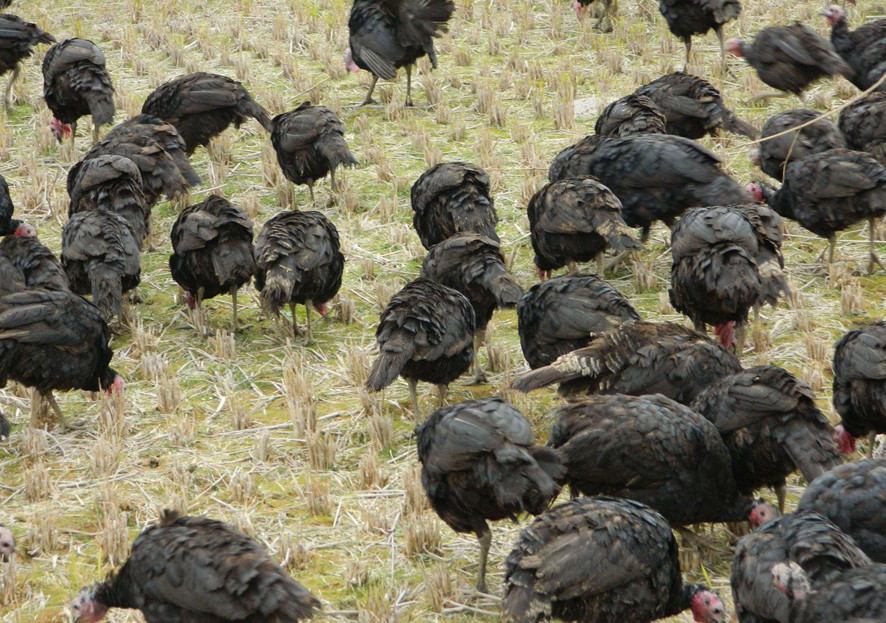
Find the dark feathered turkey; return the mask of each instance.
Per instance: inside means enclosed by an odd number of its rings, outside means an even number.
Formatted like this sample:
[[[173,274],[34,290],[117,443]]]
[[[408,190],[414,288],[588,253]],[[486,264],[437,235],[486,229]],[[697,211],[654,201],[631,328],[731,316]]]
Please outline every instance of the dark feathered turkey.
[[[523,290],[506,268],[500,245],[491,239],[471,232],[455,235],[431,248],[422,265],[421,276],[461,292],[470,302],[474,310],[476,323],[474,369],[476,382],[487,380],[476,356],[485,340],[487,326],[496,308],[514,308],[523,295]]]
[[[80,161],[69,172],[67,182],[68,193],[71,200],[68,212],[70,218],[79,212],[105,210],[123,217],[128,222],[140,250],[148,233],[150,209],[146,203],[142,189],[142,178],[137,165],[128,158],[116,155],[105,155]]]
[[[761,280],[761,295],[755,306],[761,307],[764,303],[774,306],[780,298],[792,296],[791,288],[784,270],[784,261],[782,251],[783,234],[782,229],[782,220],[779,214],[766,205],[759,203],[729,206],[741,212],[755,230],[758,246],[757,253],[755,259]]]
[[[619,137],[666,133],[666,118],[654,101],[644,95],[633,94],[621,98],[609,104],[600,114],[595,124],[595,133],[600,136]]]
[[[523,355],[533,369],[551,364],[560,356],[588,345],[594,334],[607,331],[625,322],[640,320],[640,316],[628,299],[608,283],[594,276],[581,274],[559,276],[530,288],[517,305],[518,327]]]
[[[420,58],[427,55],[433,68],[437,68],[437,57],[432,40],[448,31],[447,23],[455,11],[455,3],[451,0],[354,0],[348,22],[350,47],[345,54],[345,61],[348,71],[355,72],[364,69],[373,73],[373,80],[362,105],[373,103],[372,93],[379,78],[394,79],[398,68],[405,67],[407,75],[407,87],[406,106],[412,106],[411,91],[411,73],[413,64]]]
[[[565,265],[569,267],[569,272],[575,272],[577,262],[596,260],[598,276],[603,277],[603,256],[607,247],[622,253],[641,249],[642,245],[633,237],[621,214],[621,202],[608,188],[592,177],[563,179],[546,184],[533,195],[527,207],[536,272],[541,280],[550,279],[552,271]]]
[[[587,394],[619,394],[642,395],[660,393],[683,404],[689,404],[705,388],[721,377],[741,371],[741,366],[734,355],[704,335],[678,324],[639,321],[623,324],[608,331],[591,335],[589,345],[562,356],[550,365],[525,374],[513,382],[513,387],[523,392],[560,382],[559,393],[564,396]]]
[[[0,256],[10,262],[10,267],[19,272],[21,276],[23,286],[29,288],[43,288],[49,290],[69,290],[70,286],[68,278],[61,263],[51,250],[39,241],[34,230],[28,225],[19,228],[16,234],[4,237],[0,242]]]
[[[814,589],[807,575],[800,565],[791,562],[775,564],[771,572],[775,585],[786,594],[790,603],[790,614],[787,623],[877,623],[886,620],[886,564],[874,564],[845,571],[830,582]]]
[[[336,191],[335,169],[340,166],[353,167],[359,164],[350,151],[344,138],[345,126],[330,109],[322,106],[311,106],[309,102],[305,102],[291,112],[278,115],[272,119],[271,141],[276,153],[278,162],[286,178],[296,184],[308,184],[312,202],[314,202],[313,186],[316,180],[330,174],[332,190]]]
[[[645,623],[677,614],[690,608],[698,623],[726,623],[729,618],[719,597],[701,584],[684,584],[681,574],[677,544],[668,522],[658,513],[641,504],[628,500],[598,497],[576,499],[543,513],[522,531],[506,563],[506,585],[501,619],[503,623],[539,623],[557,619],[590,623],[611,623],[617,621]]]
[[[419,380],[437,385],[441,407],[449,383],[456,379],[469,368],[475,355],[473,341],[476,325],[475,314],[469,300],[459,292],[425,278],[419,278],[409,283],[393,296],[381,315],[376,335],[380,353],[374,363],[366,385],[367,389],[376,392],[391,384],[398,376],[402,376],[409,385],[415,417],[419,414],[416,386]]]
[[[736,547],[732,565],[731,580],[733,598],[739,623],[788,623],[790,616],[790,603],[786,595],[773,585],[772,569],[777,563],[793,562],[801,566],[808,575],[813,587],[821,586],[833,580],[846,570],[869,565],[871,561],[855,542],[824,516],[811,511],[798,511],[765,523],[752,533],[741,538]]]
[[[10,260],[0,252],[0,296],[22,291],[26,289],[25,278],[22,272],[12,264]]]
[[[133,161],[139,169],[146,206],[150,208],[157,204],[163,194],[168,199],[188,192],[189,187],[200,184],[201,180],[190,164],[183,139],[171,124],[149,115],[140,114],[113,127],[102,141],[89,150],[83,159],[87,160],[102,155],[114,155],[126,157]]]
[[[874,92],[865,97],[850,103],[842,110],[839,117],[838,126],[845,138],[847,144],[850,149],[867,152],[873,156],[886,167],[886,93]]]
[[[574,494],[607,495],[636,500],[658,511],[673,525],[686,525],[704,522],[742,521],[746,518],[752,502],[751,496],[739,492],[730,467],[730,456],[717,428],[702,416],[682,405],[659,394],[638,397],[616,394],[603,396],[591,396],[572,401],[553,412],[555,420],[550,432],[550,445],[564,453],[567,474],[565,479]]]
[[[254,250],[255,262],[255,283],[263,310],[270,315],[278,316],[282,307],[288,304],[292,314],[293,334],[299,335],[294,306],[301,304],[306,305],[307,341],[312,342],[311,313],[313,308],[322,315],[326,314],[326,303],[336,295],[341,285],[345,258],[340,250],[339,236],[335,225],[321,213],[316,211],[285,211],[278,214],[265,223],[255,242]]]
[[[122,319],[122,294],[136,288],[140,282],[140,253],[139,244],[128,221],[119,214],[102,208],[75,213],[63,227],[61,261],[67,274],[72,292],[83,295],[91,295],[93,304],[100,310],[106,320],[110,322],[112,318]]]
[[[848,27],[845,9],[839,6],[831,5],[822,11],[832,29],[830,40],[836,51],[855,72],[850,79],[857,88],[863,91],[874,85],[886,71],[886,19],[876,20],[863,24],[851,32]],[[877,87],[877,91],[886,91],[886,85],[882,84]]]
[[[64,428],[69,427],[52,394],[53,390],[66,391],[77,389],[88,391],[111,390],[122,391],[123,381],[109,365],[113,352],[109,345],[110,336],[106,322],[98,308],[81,297],[66,291],[53,291],[35,289],[18,292],[0,297],[0,386],[5,386],[9,379],[36,389],[41,398],[48,400]],[[32,415],[40,411],[32,406]]]
[[[726,43],[731,52],[738,57],[742,57],[756,70],[761,81],[781,91],[793,93],[799,96],[810,84],[823,77],[841,74],[848,78],[852,77],[854,71],[835,51],[831,44],[808,26],[796,22],[792,25],[767,27],[758,32],[750,45],[739,39],[731,39]]]
[[[689,64],[692,42],[692,35],[705,35],[711,30],[715,31],[720,45],[722,66],[726,68],[723,31],[723,26],[740,15],[741,11],[741,6],[738,0],[659,0],[659,10],[664,17],[672,34],[683,40],[686,50],[684,68]]]
[[[527,512],[537,515],[545,510],[560,491],[557,481],[565,474],[559,451],[537,445],[529,422],[513,405],[499,398],[489,398],[481,400],[471,400],[437,410],[416,430],[418,453],[422,466],[422,483],[428,498],[436,513],[456,532],[474,532],[480,543],[480,567],[476,589],[486,592],[485,574],[487,557],[492,538],[488,522],[508,518],[516,521],[517,515]]]
[[[871,442],[876,433],[886,433],[886,321],[879,321],[866,327],[849,331],[836,342],[833,361],[833,404],[842,422],[838,427],[841,450],[847,453],[855,453],[855,438],[870,434]]]
[[[177,512],[166,510],[158,522],[147,527],[134,541],[129,559],[104,581],[82,589],[70,604],[76,622],[99,621],[110,608],[139,609],[148,623],[234,623],[292,623],[311,618],[320,607],[320,603],[304,586],[292,579],[258,542],[227,524],[204,517],[182,517]]]
[[[9,109],[11,92],[15,81],[19,75],[21,62],[33,54],[33,47],[39,44],[47,44],[57,42],[53,36],[37,27],[34,23],[27,22],[19,17],[11,14],[0,14],[0,75],[12,71],[13,73],[8,82],[4,97],[5,108]],[[4,9],[8,4],[0,6]]]
[[[836,148],[847,148],[847,142],[840,130],[827,118],[818,119],[820,112],[804,109],[796,109],[777,114],[767,120],[762,129],[761,138],[762,142],[751,153],[751,159],[763,172],[779,181],[783,181],[785,169],[788,163],[801,160],[807,156]],[[788,132],[788,130],[807,123],[817,118],[817,120],[797,130]],[[774,136],[769,140],[762,140]]]
[[[622,216],[629,226],[643,228],[643,242],[653,222],[660,219],[670,226],[682,212],[691,207],[750,202],[751,195],[720,169],[720,158],[696,142],[681,137],[668,135],[647,135],[622,138],[610,138],[589,136],[562,151],[556,156],[549,169],[549,181],[556,181],[567,178],[593,176],[612,191],[622,203]]]
[[[666,132],[694,140],[709,134],[713,135],[721,131],[740,134],[752,139],[757,138],[757,131],[754,127],[738,118],[723,102],[720,92],[708,81],[698,76],[682,72],[675,72],[663,76],[637,89],[635,95],[648,97],[666,117]]]
[[[783,186],[777,193],[760,184],[760,198],[766,200],[772,208],[782,216],[797,221],[805,228],[829,240],[829,264],[833,262],[836,233],[863,219],[869,221],[869,272],[875,264],[882,265],[874,249],[875,220],[886,212],[886,168],[866,153],[841,149],[832,149],[803,159],[788,165]]]
[[[3,176],[0,174],[0,236],[6,236],[15,233],[23,223],[20,220],[12,218],[14,213],[14,205],[9,190],[8,184]]]
[[[690,406],[708,419],[717,427],[729,451],[736,484],[742,493],[750,494],[759,487],[770,486],[777,490],[780,510],[784,509],[786,476],[799,470],[808,483],[842,462],[834,440],[834,429],[815,403],[815,394],[809,386],[789,372],[777,366],[766,365],[751,368],[721,378],[699,394]]]
[[[475,165],[461,162],[440,163],[424,172],[411,187],[411,204],[414,212],[413,225],[423,245],[428,249],[457,233],[473,232],[499,242],[499,238],[495,230],[498,219],[490,193],[490,179],[484,170]]]
[[[809,483],[798,504],[798,509],[812,511],[822,514],[835,523],[840,529],[853,538],[862,550],[875,562],[886,562],[886,461],[878,459],[867,459],[838,466]]]
[[[222,75],[198,72],[174,79],[159,86],[148,96],[143,105],[141,112],[167,121],[175,127],[185,142],[187,155],[192,154],[197,147],[207,145],[209,141],[233,124],[237,129],[249,117],[254,118],[268,132],[272,132],[271,119],[267,111],[253,99],[241,83]]]
[[[237,295],[239,288],[250,281],[255,271],[252,221],[243,209],[216,195],[211,195],[202,202],[185,208],[179,215],[172,227],[171,236],[173,252],[169,259],[169,265],[172,277],[187,293],[189,307],[199,308],[203,300],[223,294],[232,294],[234,332],[238,330],[237,311]]]
[[[601,0],[598,2],[595,0],[573,0],[573,7],[576,13],[577,17],[581,20],[585,14],[587,7],[591,6],[591,16],[599,18],[594,25],[594,29],[604,32],[612,32],[612,27],[611,16],[615,12],[612,7],[616,0]]]
[[[69,135],[73,138],[76,133],[77,121],[82,116],[91,115],[93,124],[93,143],[98,142],[99,127],[111,123],[116,111],[113,98],[114,90],[103,53],[93,42],[85,39],[74,38],[65,40],[52,46],[44,57],[42,65],[44,83],[43,94],[47,105],[54,115],[51,124],[52,132],[60,142]]]

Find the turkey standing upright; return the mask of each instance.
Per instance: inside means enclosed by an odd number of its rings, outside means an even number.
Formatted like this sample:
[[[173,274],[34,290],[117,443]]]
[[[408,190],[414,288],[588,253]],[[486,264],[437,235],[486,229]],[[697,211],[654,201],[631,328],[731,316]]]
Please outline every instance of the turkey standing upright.
[[[185,208],[179,215],[172,227],[171,236],[173,252],[168,261],[172,277],[187,293],[187,303],[191,309],[199,308],[203,300],[227,293],[232,295],[233,319],[233,331],[238,331],[237,304],[237,294],[239,288],[250,281],[255,271],[252,221],[243,209],[216,195],[211,195],[202,202]]]
[[[422,265],[421,276],[461,292],[470,301],[475,313],[476,326],[474,342],[474,383],[485,382],[486,377],[479,363],[479,350],[485,341],[487,327],[495,308],[514,308],[523,295],[523,290],[507,270],[499,243],[473,232],[455,235],[431,248]]]
[[[576,499],[558,506],[542,514],[523,530],[506,562],[505,593],[501,619],[503,623],[543,623],[555,618],[586,623],[611,623],[615,621],[646,623],[690,609],[696,622],[703,623],[725,623],[729,620],[720,597],[701,584],[685,584],[681,576],[678,546],[668,523],[660,514],[638,502],[604,497]]]
[[[222,75],[201,72],[180,76],[157,87],[146,99],[141,112],[162,119],[174,125],[185,142],[186,154],[191,155],[197,147],[207,145],[209,141],[233,124],[238,128],[249,117],[256,119],[266,131],[272,132],[271,119],[267,111],[253,99],[241,83]]]
[[[679,215],[688,208],[707,205],[722,205],[751,202],[750,194],[719,168],[721,159],[703,146],[691,140],[671,135],[646,135],[621,138],[589,136],[560,152],[551,163],[548,177],[551,182],[567,178],[592,176],[612,191],[622,203],[622,215],[628,226],[644,228],[641,243],[647,240],[652,223],[660,219],[671,227]]]
[[[70,605],[76,623],[94,623],[102,620],[110,608],[139,609],[148,623],[192,622],[203,621],[217,623],[249,622],[254,623],[292,623],[312,617],[321,604],[306,588],[288,576],[282,567],[272,559],[258,542],[224,523],[204,517],[182,517],[176,511],[165,510],[158,522],[147,527],[134,541],[129,559],[104,581],[81,589]]]
[[[849,32],[845,9],[832,4],[819,13],[825,16],[832,30],[830,39],[836,51],[855,72],[850,79],[857,88],[864,91],[873,86],[886,72],[886,19],[881,19],[866,23]],[[886,84],[879,84],[877,91],[886,91]]]
[[[457,233],[470,232],[482,235],[496,242],[500,241],[495,229],[498,219],[490,193],[490,180],[485,171],[476,165],[460,162],[450,162],[436,165],[425,171],[410,188],[411,204],[414,212],[413,225],[424,247],[428,249]]]
[[[721,52],[721,65],[726,70],[726,64],[723,33],[723,26],[740,15],[741,11],[741,6],[738,0],[659,0],[659,10],[664,17],[672,34],[683,40],[686,50],[684,70],[688,67],[692,43],[692,35],[698,34],[703,35],[714,29],[719,41]]]
[[[47,105],[54,115],[51,121],[51,130],[59,142],[70,135],[73,143],[78,119],[87,114],[92,115],[93,129],[93,143],[98,143],[99,126],[111,123],[116,111],[113,98],[114,90],[103,53],[92,41],[78,38],[65,40],[52,46],[43,59],[42,67],[44,82],[43,94]]]
[[[560,276],[539,284],[532,286],[517,305],[518,327],[522,351],[526,360],[533,369],[551,364],[560,356],[588,345],[595,334],[610,330],[623,323],[641,320],[640,316],[625,296],[606,282],[594,276],[577,274]]]
[[[341,285],[345,258],[340,250],[338,231],[331,221],[318,211],[283,211],[267,221],[256,239],[254,248],[255,266],[255,286],[258,291],[262,308],[266,313],[279,318],[281,308],[288,303],[292,316],[293,335],[300,335],[294,307],[299,304],[306,305],[307,341],[312,342],[311,313],[314,308],[322,315],[326,316],[326,303],[336,295]]]
[[[419,380],[435,384],[438,390],[439,406],[443,406],[448,385],[469,368],[475,355],[473,341],[476,325],[475,314],[469,300],[459,292],[425,278],[418,278],[405,286],[393,296],[381,315],[376,335],[380,353],[373,365],[365,387],[375,393],[391,384],[400,374],[409,385],[414,415],[417,419],[420,413],[416,388]]]
[[[844,453],[855,453],[855,438],[868,435],[870,443],[869,451],[873,453],[873,441],[876,433],[886,433],[886,321],[879,321],[866,327],[849,331],[836,342],[833,361],[833,405],[842,422],[837,428],[840,447]]]
[[[373,74],[372,83],[362,105],[373,103],[372,93],[379,78],[394,79],[399,67],[405,67],[407,76],[406,106],[412,106],[411,91],[411,81],[412,67],[416,60],[427,55],[433,68],[437,68],[437,59],[432,40],[448,31],[448,22],[455,10],[455,3],[451,0],[354,0],[348,21],[349,35],[349,46],[344,58],[347,69],[353,73],[365,68]]]
[[[633,236],[621,216],[621,202],[608,188],[592,177],[562,179],[545,185],[534,194],[527,207],[536,272],[542,281],[551,278],[552,271],[566,265],[568,272],[576,272],[576,262],[597,261],[597,275],[602,278],[604,270],[603,258],[607,248],[626,254],[643,247]]]
[[[305,102],[291,112],[278,115],[272,119],[271,140],[280,166],[286,178],[296,184],[308,184],[312,203],[315,203],[313,189],[314,182],[330,173],[332,190],[336,192],[335,169],[339,166],[355,167],[358,163],[349,149],[344,137],[345,126],[330,109],[322,106],[311,106],[309,102]]]
[[[528,420],[511,404],[499,398],[488,398],[481,400],[471,400],[437,410],[415,430],[419,459],[422,464],[422,483],[428,498],[436,513],[456,532],[474,532],[480,543],[480,566],[477,583],[477,591],[486,592],[485,574],[487,557],[492,537],[487,521],[509,518],[516,521],[516,515],[527,512],[537,515],[544,511],[561,490],[557,482],[565,474],[559,452],[550,448],[537,446]]]
[[[828,118],[821,118],[817,111],[802,109],[797,109],[776,114],[767,120],[763,127],[759,146],[751,151],[750,157],[754,164],[759,166],[763,172],[781,182],[784,178],[785,169],[789,163],[801,160],[807,156],[836,148],[847,148],[847,142],[840,130]],[[787,131],[802,125],[799,130]]]
[[[4,74],[9,71],[13,72],[8,82],[4,97],[5,107],[8,111],[10,104],[10,97],[14,83],[19,76],[21,61],[31,56],[33,52],[32,48],[40,43],[47,44],[56,42],[55,38],[48,33],[40,29],[33,23],[27,22],[17,16],[9,14],[0,14],[0,75]],[[6,5],[0,4],[0,8]]]

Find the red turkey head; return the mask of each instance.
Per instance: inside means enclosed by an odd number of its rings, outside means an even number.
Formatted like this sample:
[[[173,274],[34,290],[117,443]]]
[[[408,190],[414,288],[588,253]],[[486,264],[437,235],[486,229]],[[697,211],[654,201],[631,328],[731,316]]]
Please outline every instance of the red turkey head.
[[[751,183],[746,186],[746,190],[754,197],[755,201],[762,203],[764,202],[763,193],[762,189],[759,185],[754,183]]]
[[[719,343],[727,349],[731,348],[735,343],[735,334],[734,329],[735,325],[735,321],[728,321],[727,323],[716,325],[713,330],[714,335],[719,338]],[[740,349],[744,347],[744,345],[739,345]]]
[[[582,19],[583,9],[583,5],[579,2],[576,0],[573,3],[573,7],[576,13],[578,19]]]
[[[356,73],[360,71],[360,68],[353,59],[353,54],[351,48],[348,48],[344,54],[344,62],[347,70],[351,73]]]
[[[109,395],[123,394],[125,390],[125,380],[118,373],[114,378],[113,382],[108,386],[106,390]]]
[[[37,237],[37,232],[35,227],[27,223],[21,223],[14,232],[14,236],[25,237]]]
[[[836,5],[831,5],[818,12],[819,14],[824,16],[831,27],[835,26],[841,19],[845,18],[846,13],[842,8]]]
[[[314,307],[318,313],[324,316],[326,315],[328,311],[326,302],[324,303],[319,305],[315,305]]]
[[[72,136],[71,126],[69,124],[63,123],[56,118],[52,117],[50,124],[52,134],[60,144],[64,139]]]
[[[725,607],[722,601],[717,594],[709,590],[703,589],[695,593],[691,599],[690,604],[690,608],[696,623],[726,623],[730,620],[726,613]]]
[[[743,57],[743,41],[739,38],[731,38],[727,40],[725,46],[728,51],[735,56],[741,58]]]
[[[108,607],[96,600],[96,589],[93,585],[92,587],[83,588],[70,603],[70,608],[73,614],[74,623],[96,623],[104,618],[108,611]]]
[[[781,515],[774,506],[766,502],[761,498],[754,502],[748,517],[749,522],[756,528],[770,520]]]
[[[837,446],[841,453],[849,455],[856,453],[856,443],[855,439],[845,428],[841,423],[835,427],[834,431]]]

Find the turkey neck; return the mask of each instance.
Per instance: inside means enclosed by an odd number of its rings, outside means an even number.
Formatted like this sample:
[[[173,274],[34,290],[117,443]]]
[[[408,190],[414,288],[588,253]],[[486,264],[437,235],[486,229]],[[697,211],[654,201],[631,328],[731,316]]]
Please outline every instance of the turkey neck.
[[[137,608],[134,597],[131,592],[133,584],[128,577],[128,560],[121,569],[117,573],[112,574],[95,588],[95,597],[97,601],[109,608]]]
[[[789,219],[796,220],[791,191],[786,182],[778,192],[765,185],[761,185],[764,201],[777,213],[781,216]]]
[[[831,41],[836,51],[842,55],[844,52],[851,51],[854,46],[852,41],[851,36],[845,17],[833,25],[831,32]]]

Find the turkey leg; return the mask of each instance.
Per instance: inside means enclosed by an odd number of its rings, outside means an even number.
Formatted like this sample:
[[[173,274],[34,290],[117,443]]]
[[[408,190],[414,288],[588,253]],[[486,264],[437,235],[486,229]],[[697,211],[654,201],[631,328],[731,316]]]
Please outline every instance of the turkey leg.
[[[372,94],[378,80],[378,76],[373,75],[372,83],[363,102],[359,105],[362,106],[375,103],[375,102],[372,98]]]
[[[869,218],[869,261],[868,270],[869,274],[873,273],[875,264],[879,266],[882,269],[886,268],[879,258],[875,250],[875,237],[876,217]]]
[[[476,533],[480,546],[480,552],[479,571],[476,586],[476,590],[482,593],[486,593],[487,589],[485,580],[488,555],[491,545],[492,537],[491,532],[488,527]]]
[[[481,329],[476,332],[474,338],[474,362],[473,360],[474,377],[469,384],[476,385],[487,382],[487,378],[479,362],[479,352],[481,347],[485,341],[486,335],[485,329]]]
[[[412,65],[407,65],[405,68],[407,76],[407,94],[405,106],[409,107],[413,107],[413,104],[411,96],[411,81]]]
[[[311,318],[313,307],[312,301],[309,299],[305,301],[306,311],[307,335],[307,344],[311,344],[313,341],[312,337]]]
[[[14,70],[8,82],[5,94],[4,100],[5,108],[8,110],[10,106],[11,99],[11,95],[14,83],[17,79],[19,75],[20,71],[20,67],[17,66]]]
[[[420,422],[420,415],[419,402],[417,394],[417,379],[407,379],[407,381],[409,388],[413,411],[416,422]]]

